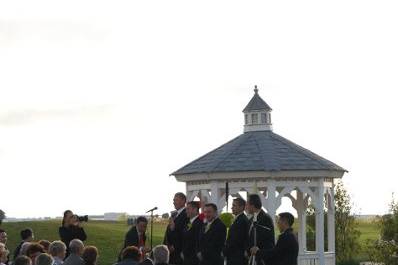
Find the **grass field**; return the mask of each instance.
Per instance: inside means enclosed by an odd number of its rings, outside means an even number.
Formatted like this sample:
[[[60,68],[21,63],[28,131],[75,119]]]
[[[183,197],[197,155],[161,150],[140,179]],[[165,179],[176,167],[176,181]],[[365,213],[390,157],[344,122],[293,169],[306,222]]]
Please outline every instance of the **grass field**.
[[[125,234],[129,228],[125,222],[90,221],[84,225],[88,238],[85,245],[95,245],[99,250],[100,255],[99,262],[100,265],[110,265],[114,263],[122,246]],[[36,221],[34,222],[4,223],[1,227],[7,231],[8,235],[8,245],[11,251],[13,251],[20,240],[19,231],[28,226],[34,230],[36,240],[45,239],[52,241],[59,239],[58,233],[59,221]],[[368,221],[359,221],[359,227],[361,234],[360,240],[362,245],[369,239],[377,239],[379,234],[378,226],[374,222]],[[162,242],[164,233],[166,227],[165,223],[155,223],[153,241],[154,239],[154,246]],[[362,251],[357,260],[366,260],[366,253]],[[147,242],[149,245],[149,238]]]
[[[91,221],[83,225],[89,239],[84,243],[87,245],[95,245],[99,250],[99,264],[104,265],[114,264],[123,245],[125,234],[129,228],[124,222]],[[11,252],[14,250],[16,246],[20,241],[19,231],[27,227],[33,228],[36,240],[45,239],[50,241],[59,240],[58,232],[58,228],[60,225],[60,221],[35,221],[33,222],[3,223],[1,227],[7,231],[8,235],[8,246]],[[164,233],[166,226],[165,224],[157,223],[154,226],[154,231],[153,240],[155,245],[162,242]],[[149,236],[147,242],[149,245]]]

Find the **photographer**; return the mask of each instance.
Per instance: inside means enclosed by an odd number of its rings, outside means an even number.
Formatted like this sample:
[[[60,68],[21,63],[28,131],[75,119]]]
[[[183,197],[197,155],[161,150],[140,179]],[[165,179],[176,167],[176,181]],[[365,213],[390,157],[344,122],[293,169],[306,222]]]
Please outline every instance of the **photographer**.
[[[69,246],[70,242],[74,239],[81,239],[79,240],[84,241],[88,238],[82,226],[82,221],[87,221],[87,216],[84,218],[80,218],[76,215],[74,215],[72,211],[68,210],[64,212],[64,214],[61,227],[59,227],[59,233],[61,240],[66,244],[67,248],[66,258],[69,254]]]

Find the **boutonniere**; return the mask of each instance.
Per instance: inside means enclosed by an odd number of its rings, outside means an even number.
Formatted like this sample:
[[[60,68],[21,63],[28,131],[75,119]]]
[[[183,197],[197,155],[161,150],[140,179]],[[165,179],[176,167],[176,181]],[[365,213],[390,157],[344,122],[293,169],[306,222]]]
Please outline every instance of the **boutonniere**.
[[[192,227],[192,223],[188,223],[187,226],[187,230],[190,230]]]

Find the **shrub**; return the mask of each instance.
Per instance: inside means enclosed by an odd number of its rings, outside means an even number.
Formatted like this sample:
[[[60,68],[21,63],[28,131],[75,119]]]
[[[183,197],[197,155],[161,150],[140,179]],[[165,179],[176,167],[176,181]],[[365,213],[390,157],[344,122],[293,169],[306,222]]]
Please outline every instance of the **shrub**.
[[[382,263],[386,265],[398,265],[398,205],[393,198],[390,206],[389,213],[381,217],[378,222],[381,228],[380,239],[375,241],[367,241],[366,248],[369,259],[373,262]]]
[[[234,219],[234,217],[232,213],[223,213],[219,216],[220,219],[224,224],[228,229],[232,224]]]

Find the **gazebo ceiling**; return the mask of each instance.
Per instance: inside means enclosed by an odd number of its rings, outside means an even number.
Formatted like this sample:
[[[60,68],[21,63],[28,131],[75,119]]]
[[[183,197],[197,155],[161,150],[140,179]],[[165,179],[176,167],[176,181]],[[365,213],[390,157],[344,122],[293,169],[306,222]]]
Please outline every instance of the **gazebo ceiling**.
[[[298,145],[271,131],[253,131],[244,133],[223,145],[195,160],[171,174],[175,176],[202,173],[210,173],[260,171],[265,172],[294,171],[337,171],[344,174],[345,169],[322,157]]]

